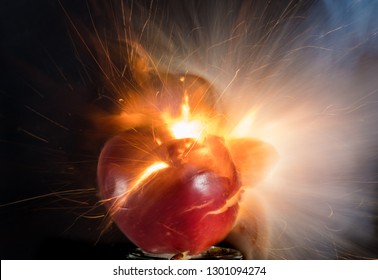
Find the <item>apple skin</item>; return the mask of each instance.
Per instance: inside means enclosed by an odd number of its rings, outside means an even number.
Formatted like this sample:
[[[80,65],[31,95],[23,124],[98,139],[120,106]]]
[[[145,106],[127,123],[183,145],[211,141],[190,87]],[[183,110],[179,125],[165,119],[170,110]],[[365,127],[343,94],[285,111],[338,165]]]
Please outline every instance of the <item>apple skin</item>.
[[[165,133],[157,136],[155,131],[145,127],[126,131],[110,139],[105,145],[99,157],[98,170],[99,195],[107,208],[111,217],[123,233],[135,244],[146,252],[158,254],[169,254],[186,253],[190,255],[198,254],[224,239],[233,227],[237,216],[239,206],[240,184],[238,175],[234,164],[222,138],[215,136],[209,135],[202,141],[197,141],[193,139],[174,139]],[[142,174],[156,162],[165,163],[163,167],[142,178]],[[155,141],[158,136],[159,141]]]

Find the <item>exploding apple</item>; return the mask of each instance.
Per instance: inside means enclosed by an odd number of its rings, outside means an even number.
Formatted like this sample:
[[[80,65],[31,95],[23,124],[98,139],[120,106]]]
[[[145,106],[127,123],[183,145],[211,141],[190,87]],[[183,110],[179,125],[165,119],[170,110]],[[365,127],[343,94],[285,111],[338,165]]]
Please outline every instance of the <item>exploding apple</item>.
[[[98,169],[98,178],[100,195],[113,220],[124,234],[135,244],[147,252],[159,254],[169,254],[186,253],[190,255],[199,253],[224,239],[233,227],[237,216],[240,193],[240,181],[234,164],[222,138],[212,135],[208,135],[201,140],[190,138],[176,139],[172,137],[161,135],[157,136],[155,131],[151,128],[143,127],[126,131],[110,139],[104,147],[99,158]]]

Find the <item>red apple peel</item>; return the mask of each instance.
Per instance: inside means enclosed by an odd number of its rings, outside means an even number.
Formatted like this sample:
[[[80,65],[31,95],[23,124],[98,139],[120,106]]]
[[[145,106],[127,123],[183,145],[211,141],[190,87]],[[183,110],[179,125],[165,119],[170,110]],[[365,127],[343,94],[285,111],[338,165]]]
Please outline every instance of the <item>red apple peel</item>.
[[[109,210],[111,217],[123,233],[135,244],[147,252],[159,254],[169,254],[186,253],[190,255],[199,253],[224,239],[233,227],[238,213],[238,204],[240,193],[240,182],[233,162],[222,138],[210,135],[206,136],[200,143],[194,139],[175,139],[162,133],[156,142],[156,132],[148,128],[140,128],[126,131],[114,137],[107,142],[100,155],[98,166],[98,177],[100,196]]]

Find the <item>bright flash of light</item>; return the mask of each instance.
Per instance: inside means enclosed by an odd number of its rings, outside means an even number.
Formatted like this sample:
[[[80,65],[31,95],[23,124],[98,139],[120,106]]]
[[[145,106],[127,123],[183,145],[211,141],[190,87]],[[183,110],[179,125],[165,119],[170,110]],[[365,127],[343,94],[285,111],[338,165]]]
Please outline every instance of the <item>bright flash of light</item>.
[[[255,111],[254,109],[249,112],[246,113],[243,117],[236,125],[231,132],[229,137],[248,137],[250,132],[250,128],[253,127],[255,117],[256,113],[256,109]]]
[[[181,107],[181,114],[180,118],[173,120],[173,121],[170,127],[171,131],[173,135],[176,139],[191,138],[199,140],[203,137],[205,129],[204,123],[199,119],[192,118],[190,113],[190,109],[188,97],[185,93],[183,103]]]

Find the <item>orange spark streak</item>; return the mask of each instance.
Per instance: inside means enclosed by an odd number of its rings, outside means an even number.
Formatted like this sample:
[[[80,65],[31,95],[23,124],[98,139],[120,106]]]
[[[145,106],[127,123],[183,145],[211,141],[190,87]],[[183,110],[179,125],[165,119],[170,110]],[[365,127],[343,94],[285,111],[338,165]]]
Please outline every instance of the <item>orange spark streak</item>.
[[[147,168],[136,181],[133,185],[132,188],[136,188],[140,186],[146,179],[154,173],[158,171],[167,168],[169,165],[167,163],[163,162],[156,162]]]

